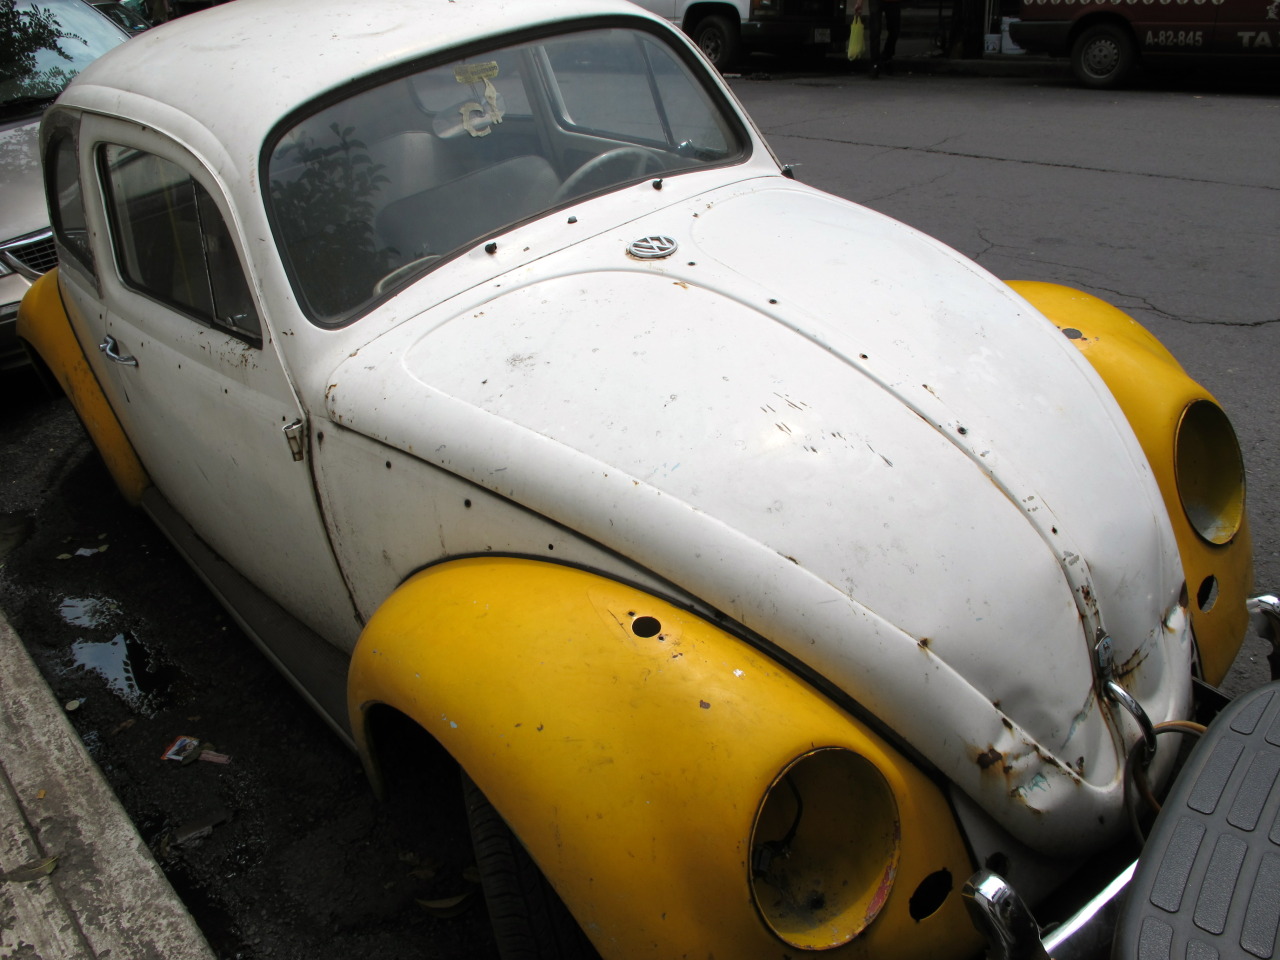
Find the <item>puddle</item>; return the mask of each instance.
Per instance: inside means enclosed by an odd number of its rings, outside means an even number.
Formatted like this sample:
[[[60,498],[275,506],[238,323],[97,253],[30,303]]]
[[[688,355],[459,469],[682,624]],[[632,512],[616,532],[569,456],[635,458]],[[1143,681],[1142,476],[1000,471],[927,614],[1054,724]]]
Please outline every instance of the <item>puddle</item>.
[[[119,605],[114,601],[92,598],[67,597],[59,604],[59,612],[65,622],[74,626],[97,627],[105,625],[111,617],[119,613]]]
[[[107,689],[135,711],[145,716],[153,716],[159,707],[158,699],[176,677],[176,670],[161,665],[147,647],[129,631],[116,631],[110,640],[101,641],[79,638],[70,647],[73,669],[85,670],[97,674],[106,683]],[[115,601],[90,597],[67,597],[59,605],[59,612],[64,621],[73,626],[92,629],[111,628],[111,623],[120,617],[119,604]]]

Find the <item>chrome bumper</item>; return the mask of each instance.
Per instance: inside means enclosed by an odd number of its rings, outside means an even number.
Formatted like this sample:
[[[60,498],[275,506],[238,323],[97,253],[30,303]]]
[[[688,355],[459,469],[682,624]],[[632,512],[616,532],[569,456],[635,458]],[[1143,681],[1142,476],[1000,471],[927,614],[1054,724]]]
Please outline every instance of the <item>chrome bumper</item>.
[[[1031,913],[1015,890],[1000,876],[988,870],[979,870],[964,885],[962,895],[971,919],[986,939],[988,960],[1092,960],[1108,955],[1124,893],[1135,871],[1136,861],[1123,871],[1077,913],[1043,937]]]

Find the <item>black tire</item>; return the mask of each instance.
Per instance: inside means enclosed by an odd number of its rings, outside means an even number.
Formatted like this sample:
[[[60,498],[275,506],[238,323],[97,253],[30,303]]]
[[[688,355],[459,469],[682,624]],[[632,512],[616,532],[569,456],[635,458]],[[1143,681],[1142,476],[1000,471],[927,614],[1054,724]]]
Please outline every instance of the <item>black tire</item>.
[[[1123,27],[1112,24],[1100,24],[1085,28],[1072,45],[1071,60],[1073,71],[1079,82],[1088,87],[1097,89],[1114,88],[1124,83],[1132,69],[1136,58],[1135,45],[1131,34]]]
[[[599,960],[599,956],[562,901],[528,853],[484,794],[463,770],[462,787],[477,865],[499,954],[505,960]]]
[[[719,71],[723,72],[731,68],[739,59],[741,52],[741,41],[737,23],[724,16],[715,15],[702,18],[693,29],[692,39]]]

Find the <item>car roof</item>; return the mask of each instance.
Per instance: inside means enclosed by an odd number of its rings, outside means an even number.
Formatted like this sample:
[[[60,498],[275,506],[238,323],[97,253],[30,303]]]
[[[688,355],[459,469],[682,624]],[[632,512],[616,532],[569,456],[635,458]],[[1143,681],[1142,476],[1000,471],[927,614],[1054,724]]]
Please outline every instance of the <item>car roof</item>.
[[[234,0],[145,32],[91,64],[69,87],[61,103],[122,115],[165,128],[164,119],[182,113],[219,137],[233,155],[250,145],[255,152],[277,121],[322,92],[395,64],[501,33],[586,17],[625,14],[659,20],[625,0],[306,0],[300,4],[271,0]]]

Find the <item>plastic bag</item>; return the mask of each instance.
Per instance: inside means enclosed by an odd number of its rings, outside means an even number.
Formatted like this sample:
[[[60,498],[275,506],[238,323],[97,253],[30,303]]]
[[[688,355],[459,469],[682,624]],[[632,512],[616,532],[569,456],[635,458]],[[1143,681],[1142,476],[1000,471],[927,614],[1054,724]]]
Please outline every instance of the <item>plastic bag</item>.
[[[867,50],[865,25],[861,17],[855,17],[851,24],[847,52],[847,57],[850,61],[866,58]]]

